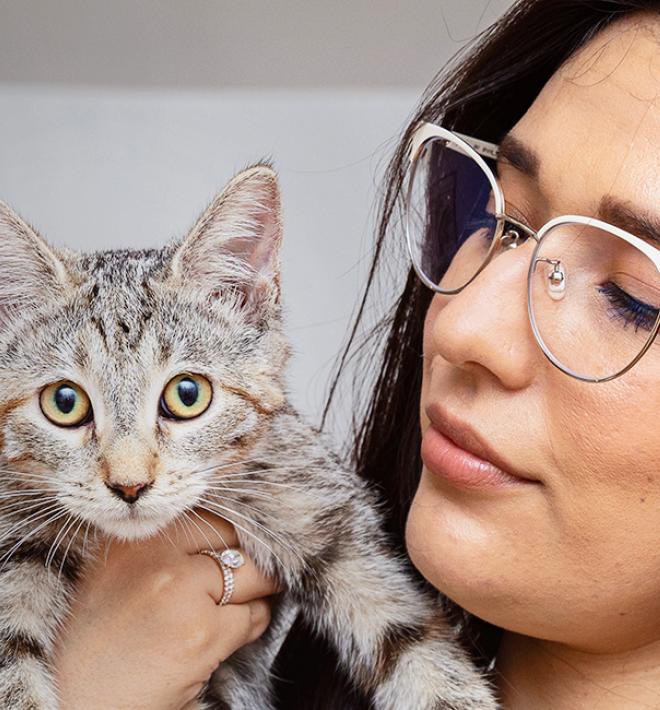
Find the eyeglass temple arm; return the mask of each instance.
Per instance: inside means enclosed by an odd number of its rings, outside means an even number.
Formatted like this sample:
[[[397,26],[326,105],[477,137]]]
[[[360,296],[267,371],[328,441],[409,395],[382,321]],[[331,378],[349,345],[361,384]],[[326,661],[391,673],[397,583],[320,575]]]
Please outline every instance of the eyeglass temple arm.
[[[485,141],[454,131],[455,134],[467,143],[479,154],[485,157],[493,159],[497,159],[499,151],[499,145]]]
[[[499,145],[485,141],[454,131],[453,133],[470,145],[476,152],[482,156],[496,160],[499,152]],[[538,236],[537,232],[527,225],[505,213],[506,223],[519,229],[528,236],[538,241]]]
[[[410,156],[411,161],[423,143],[430,138],[437,137],[441,135],[438,131],[439,126],[428,122],[421,122],[416,129],[412,141]],[[481,156],[492,159],[497,159],[499,151],[499,145],[485,141],[453,131],[452,133],[467,143]]]

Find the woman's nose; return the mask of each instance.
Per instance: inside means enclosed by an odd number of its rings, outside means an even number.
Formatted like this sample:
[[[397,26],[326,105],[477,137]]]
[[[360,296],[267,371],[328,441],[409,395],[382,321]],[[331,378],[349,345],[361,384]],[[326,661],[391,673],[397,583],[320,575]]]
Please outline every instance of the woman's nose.
[[[459,293],[449,296],[437,294],[432,301],[427,316],[425,343],[426,357],[438,355],[455,366],[466,369],[473,368],[475,364],[487,369],[500,380],[505,387],[512,389],[523,388],[531,382],[542,354],[535,340],[529,321],[527,306],[527,274],[533,243],[529,241],[514,249],[507,249],[497,254],[481,273]]]

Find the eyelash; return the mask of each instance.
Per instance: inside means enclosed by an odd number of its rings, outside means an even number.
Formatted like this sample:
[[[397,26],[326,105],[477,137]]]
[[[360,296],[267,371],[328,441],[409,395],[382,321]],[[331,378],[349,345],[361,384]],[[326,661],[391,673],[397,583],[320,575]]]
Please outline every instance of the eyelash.
[[[484,217],[480,219],[474,219],[466,224],[464,231],[471,233],[483,228],[488,228],[489,232],[484,237],[488,243],[492,242],[494,235],[489,229],[493,226],[494,216],[489,213],[490,219]],[[511,216],[523,224],[528,226],[530,225],[530,221],[520,213],[515,212]],[[517,228],[510,222],[505,220],[505,232],[508,227]]]
[[[631,323],[633,324],[636,332],[640,327],[649,332],[654,326],[657,320],[659,311],[648,304],[636,300],[611,281],[599,287],[599,292],[604,294],[612,304],[612,308],[609,309],[612,318],[624,321],[624,327]]]

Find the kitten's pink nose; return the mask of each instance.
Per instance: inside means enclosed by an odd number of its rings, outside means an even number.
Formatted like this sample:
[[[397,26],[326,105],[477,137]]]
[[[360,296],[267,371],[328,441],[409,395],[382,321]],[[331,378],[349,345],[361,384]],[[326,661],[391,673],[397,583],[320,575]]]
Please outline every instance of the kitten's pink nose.
[[[134,503],[151,485],[151,483],[142,482],[140,483],[128,485],[112,484],[106,484],[116,495],[128,503]]]

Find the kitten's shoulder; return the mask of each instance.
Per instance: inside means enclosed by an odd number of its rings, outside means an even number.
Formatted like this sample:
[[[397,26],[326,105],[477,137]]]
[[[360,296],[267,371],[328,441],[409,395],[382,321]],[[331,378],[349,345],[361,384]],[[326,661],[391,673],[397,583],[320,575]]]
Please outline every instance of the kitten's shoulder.
[[[328,433],[322,431],[307,420],[291,403],[287,402],[282,408],[272,415],[268,434],[270,446],[279,453],[293,455],[297,457],[309,457],[336,466],[341,463],[337,444]]]

